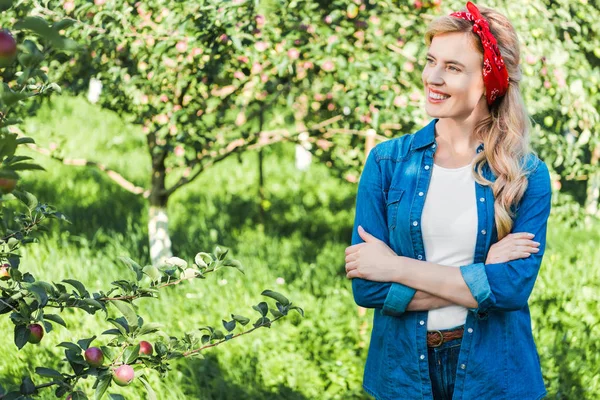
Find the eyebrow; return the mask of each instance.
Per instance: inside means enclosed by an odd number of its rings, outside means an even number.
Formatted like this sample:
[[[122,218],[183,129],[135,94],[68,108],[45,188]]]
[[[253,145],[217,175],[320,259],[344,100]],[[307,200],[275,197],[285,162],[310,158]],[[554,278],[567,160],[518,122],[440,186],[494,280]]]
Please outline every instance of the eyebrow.
[[[463,64],[455,60],[449,60],[445,62],[447,63],[445,64],[454,64],[462,67],[466,69],[466,66]],[[432,54],[428,52],[427,55],[429,57],[435,58]]]

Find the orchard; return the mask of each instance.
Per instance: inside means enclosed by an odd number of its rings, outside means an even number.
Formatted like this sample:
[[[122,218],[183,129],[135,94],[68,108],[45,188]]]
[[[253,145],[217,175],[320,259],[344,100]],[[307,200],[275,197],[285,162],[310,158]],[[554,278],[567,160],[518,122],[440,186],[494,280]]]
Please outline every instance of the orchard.
[[[177,257],[171,257],[158,267],[154,265],[142,267],[130,259],[122,259],[136,275],[134,280],[123,279],[112,283],[111,290],[92,293],[79,281],[65,277],[60,283],[50,283],[38,280],[31,274],[23,270],[19,253],[21,246],[39,240],[38,231],[42,231],[47,219],[52,218],[68,221],[66,217],[46,204],[40,204],[33,194],[17,188],[20,170],[44,170],[31,157],[18,155],[18,145],[35,143],[30,137],[19,137],[11,127],[19,124],[20,120],[9,116],[23,114],[23,101],[31,97],[46,95],[60,88],[54,83],[50,83],[47,74],[51,58],[76,50],[77,44],[60,33],[75,21],[65,18],[50,23],[41,17],[28,15],[33,11],[30,7],[14,5],[14,12],[17,19],[13,28],[23,34],[23,52],[19,51],[13,34],[7,28],[0,32],[0,66],[3,70],[3,91],[0,97],[0,122],[2,139],[0,148],[2,197],[0,201],[3,230],[0,243],[2,247],[0,277],[5,282],[0,288],[0,314],[9,314],[14,326],[14,344],[20,349],[27,345],[40,345],[53,329],[53,323],[67,327],[60,313],[66,309],[78,308],[91,314],[101,311],[106,314],[108,323],[115,327],[98,333],[114,337],[99,347],[88,347],[96,337],[60,343],[71,371],[65,372],[38,366],[35,373],[51,381],[36,386],[30,376],[24,377],[19,389],[0,394],[2,400],[31,398],[47,387],[56,386],[55,396],[82,399],[88,396],[76,389],[79,379],[94,378],[95,398],[100,399],[113,383],[119,386],[127,386],[137,378],[145,388],[149,398],[157,398],[144,376],[149,369],[165,374],[170,361],[179,358],[199,356],[201,351],[273,323],[287,315],[290,310],[304,312],[279,293],[267,290],[261,294],[275,300],[276,308],[270,308],[265,301],[253,307],[261,316],[250,329],[237,333],[236,328],[245,326],[251,321],[248,317],[232,314],[230,321],[222,320],[225,331],[209,326],[201,327],[207,333],[196,339],[189,335],[180,339],[170,336],[168,342],[156,341],[156,356],[151,343],[143,340],[135,344],[137,337],[160,332],[160,324],[147,322],[134,311],[133,302],[143,297],[156,298],[160,289],[194,279],[206,279],[206,275],[226,267],[243,271],[241,262],[227,257],[228,251],[216,247],[214,254],[202,252],[197,254],[192,265]],[[109,318],[109,304],[113,305],[122,316]],[[57,314],[45,311],[55,309]],[[274,319],[268,318],[269,311]]]
[[[427,121],[420,73],[425,63],[424,29],[433,18],[465,6],[461,1],[280,0],[230,1],[0,0],[0,330],[6,335],[0,362],[0,399],[92,398],[321,399],[368,399],[361,385],[372,313],[357,312],[343,269],[343,250],[350,241],[356,187],[366,155],[374,144],[415,131]],[[593,243],[599,239],[600,149],[598,8],[588,1],[536,0],[516,8],[494,0],[484,4],[502,10],[515,24],[522,46],[523,93],[533,121],[532,146],[550,168],[554,193],[548,252],[530,305],[549,397],[588,399],[600,397],[597,301],[600,253]],[[303,168],[294,168],[292,157],[311,152]]]

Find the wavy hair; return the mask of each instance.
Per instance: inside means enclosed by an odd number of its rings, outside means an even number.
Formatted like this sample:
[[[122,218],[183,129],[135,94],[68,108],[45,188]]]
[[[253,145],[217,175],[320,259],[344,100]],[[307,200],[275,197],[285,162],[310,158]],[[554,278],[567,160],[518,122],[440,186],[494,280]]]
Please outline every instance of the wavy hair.
[[[477,182],[486,186],[491,186],[495,199],[495,219],[499,241],[511,232],[515,215],[511,207],[516,206],[521,199],[528,185],[528,181],[525,161],[527,154],[531,152],[529,144],[529,134],[531,123],[519,87],[522,76],[520,65],[520,52],[517,34],[514,28],[505,16],[490,8],[477,6],[481,13],[487,20],[491,31],[497,41],[509,75],[509,86],[505,95],[489,107],[490,115],[477,123],[474,132],[476,138],[484,143],[484,150],[475,157],[473,174]],[[425,34],[425,41],[428,47],[435,35],[457,32],[471,32],[472,44],[483,56],[483,47],[479,38],[472,30],[472,23],[463,19],[449,16],[441,16],[430,23]],[[483,178],[482,169],[486,162],[496,177],[495,183]]]

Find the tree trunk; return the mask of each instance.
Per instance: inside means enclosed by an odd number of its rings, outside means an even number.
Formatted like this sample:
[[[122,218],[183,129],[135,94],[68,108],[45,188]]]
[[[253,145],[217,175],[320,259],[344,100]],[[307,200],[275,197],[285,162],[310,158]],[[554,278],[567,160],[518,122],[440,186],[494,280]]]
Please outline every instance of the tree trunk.
[[[258,163],[259,183],[258,187],[259,201],[259,223],[264,225],[265,217],[264,202],[265,198],[264,187],[264,162],[263,151],[261,148],[258,152]]]
[[[596,169],[596,171],[591,172],[588,178],[588,182],[586,200],[585,208],[587,216],[586,219],[590,219],[591,216],[598,216],[599,212],[600,188],[600,170]],[[600,159],[600,145],[597,145],[594,150],[591,157],[591,166],[598,166]]]
[[[152,264],[156,266],[161,265],[165,259],[172,257],[171,242],[168,230],[168,216],[166,207],[149,206],[149,218],[148,227],[150,250],[150,256]]]
[[[148,230],[150,250],[150,257],[152,265],[158,266],[167,258],[172,257],[171,242],[168,230],[168,218],[167,209],[168,195],[164,193],[165,189],[165,180],[166,176],[165,159],[167,155],[167,150],[155,151],[156,142],[156,138],[154,134],[149,134],[148,139],[152,161],[152,166],[151,189],[149,197],[149,211]]]

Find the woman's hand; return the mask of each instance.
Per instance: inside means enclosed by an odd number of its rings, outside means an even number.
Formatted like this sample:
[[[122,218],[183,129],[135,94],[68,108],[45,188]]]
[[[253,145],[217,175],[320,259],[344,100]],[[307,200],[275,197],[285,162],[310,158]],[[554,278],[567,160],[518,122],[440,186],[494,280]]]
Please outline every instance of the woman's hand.
[[[387,244],[368,233],[359,225],[358,230],[359,235],[366,242],[347,247],[345,251],[346,256],[345,260],[346,264],[345,267],[348,278],[360,278],[372,281],[387,282],[392,281],[392,272],[399,267],[394,262],[396,259],[396,254]]]
[[[535,235],[528,233],[516,233],[505,236],[503,239],[491,246],[485,264],[493,264],[505,262],[521,258],[527,258],[532,254],[539,253],[539,243],[532,240]]]

